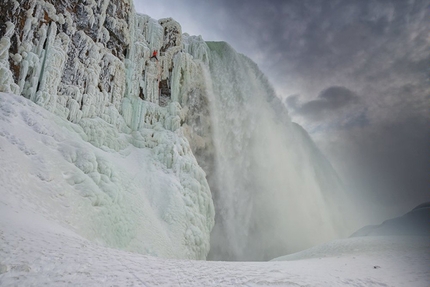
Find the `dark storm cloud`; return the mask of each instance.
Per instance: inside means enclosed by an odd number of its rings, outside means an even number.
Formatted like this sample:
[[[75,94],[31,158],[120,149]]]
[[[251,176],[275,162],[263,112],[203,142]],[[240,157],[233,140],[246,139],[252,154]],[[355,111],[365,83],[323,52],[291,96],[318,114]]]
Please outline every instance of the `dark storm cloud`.
[[[430,199],[430,154],[430,36],[430,0],[308,0],[274,0],[270,1],[250,0],[221,0],[215,1],[185,0],[179,1],[157,0],[135,1],[143,6],[165,7],[166,15],[177,19],[184,27],[183,31],[201,34],[205,40],[223,40],[228,42],[237,50],[253,59],[269,77],[280,97],[295,94],[285,100],[290,109],[292,119],[303,125],[317,141],[342,174],[369,184],[366,192],[382,199],[390,194],[396,204],[411,207],[424,198]],[[324,92],[324,87],[333,87]]]
[[[286,102],[289,106],[294,112],[306,117],[310,117],[313,119],[320,119],[323,115],[327,113],[331,113],[337,110],[356,103],[359,102],[359,98],[355,93],[348,89],[344,87],[338,86],[333,86],[323,90],[318,96],[317,99],[309,101],[305,103],[301,104],[298,103],[298,96],[293,96],[286,99]]]
[[[409,63],[415,62],[420,63],[429,58],[429,54],[423,55],[428,44],[429,12],[428,1],[218,1],[211,3],[214,17],[207,15],[197,15],[221,34],[226,35],[226,40],[239,50],[257,60],[258,64],[275,80],[275,86],[279,87],[283,78],[288,77],[291,83],[295,77],[309,82],[316,81],[316,90],[334,78],[356,77],[356,81],[364,81],[381,73],[405,70]],[[413,73],[428,72],[424,64],[420,64]],[[219,14],[224,15],[223,19],[216,18]]]

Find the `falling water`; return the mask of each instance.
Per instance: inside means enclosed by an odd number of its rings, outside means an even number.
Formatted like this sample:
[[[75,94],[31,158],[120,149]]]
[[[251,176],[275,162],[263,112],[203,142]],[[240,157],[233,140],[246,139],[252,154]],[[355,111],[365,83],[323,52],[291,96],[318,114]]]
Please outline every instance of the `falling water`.
[[[226,43],[208,42],[211,56],[210,63],[209,96],[211,100],[211,110],[213,125],[213,135],[215,150],[215,173],[210,176],[209,180],[216,208],[216,223],[211,235],[211,251],[208,259],[219,260],[265,260],[302,249],[333,238],[339,235],[340,222],[337,203],[342,196],[341,187],[336,174],[330,165],[320,153],[304,130],[296,124],[291,122],[286,111],[263,74],[251,60],[235,51]]]

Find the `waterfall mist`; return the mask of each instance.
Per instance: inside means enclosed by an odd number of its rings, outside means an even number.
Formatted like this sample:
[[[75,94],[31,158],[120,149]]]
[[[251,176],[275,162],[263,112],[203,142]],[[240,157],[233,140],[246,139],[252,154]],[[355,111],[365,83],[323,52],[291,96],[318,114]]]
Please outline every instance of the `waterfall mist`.
[[[212,129],[215,152],[215,171],[208,177],[216,208],[216,223],[211,235],[211,248],[209,260],[267,260],[277,256],[297,251],[334,238],[340,235],[344,232],[340,209],[343,204],[343,193],[340,181],[329,163],[315,146],[305,131],[299,126],[291,121],[286,110],[276,96],[267,79],[250,59],[235,52],[227,43],[209,42],[210,54],[210,78],[206,76],[210,100],[213,125]]]

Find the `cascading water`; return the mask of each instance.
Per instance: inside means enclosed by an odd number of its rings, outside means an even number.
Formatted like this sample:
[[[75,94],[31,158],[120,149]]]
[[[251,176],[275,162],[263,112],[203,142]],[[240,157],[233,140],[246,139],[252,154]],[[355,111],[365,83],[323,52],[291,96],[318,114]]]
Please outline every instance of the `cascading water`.
[[[336,200],[341,197],[340,184],[335,172],[313,144],[306,132],[299,126],[291,122],[269,83],[256,64],[244,56],[237,53],[226,43],[209,42],[212,89],[209,94],[212,103],[211,110],[213,121],[213,138],[215,149],[215,171],[209,180],[216,208],[216,223],[211,235],[211,250],[208,259],[217,260],[265,260],[302,249],[337,236],[339,231],[339,222],[335,222],[339,215],[336,210]]]

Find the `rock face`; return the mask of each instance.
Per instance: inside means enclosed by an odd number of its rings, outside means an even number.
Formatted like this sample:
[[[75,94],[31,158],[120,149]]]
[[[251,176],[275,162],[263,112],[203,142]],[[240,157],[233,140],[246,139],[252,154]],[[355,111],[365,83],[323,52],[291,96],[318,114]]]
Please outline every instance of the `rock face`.
[[[0,3],[3,16],[0,21],[0,92],[21,95],[63,119],[78,125],[83,131],[85,140],[100,148],[122,151],[131,145],[143,150],[150,150],[156,162],[172,173],[181,186],[185,219],[174,222],[167,234],[182,244],[182,251],[168,253],[152,248],[151,253],[162,256],[204,259],[209,250],[209,234],[214,222],[214,210],[209,188],[203,171],[194,158],[193,151],[197,154],[199,149],[210,149],[210,125],[202,68],[203,62],[209,60],[203,52],[201,60],[194,60],[184,44],[180,25],[170,18],[157,21],[147,16],[136,14],[131,0],[115,0],[89,1],[65,0],[58,1],[42,0],[7,0]],[[158,60],[150,59],[153,51],[158,51]],[[86,170],[84,174],[92,174]]]
[[[191,79],[192,73],[197,74],[199,67],[182,50],[182,34],[180,25],[172,19],[163,19],[158,22],[146,16],[135,15],[132,2],[122,0],[106,1],[13,1],[2,1],[0,8],[7,13],[0,24],[2,39],[2,69],[8,78],[2,86],[2,91],[20,94],[53,112],[74,122],[84,118],[107,115],[106,120],[110,119],[109,110],[113,108],[122,113],[123,98],[131,98],[125,104],[125,114],[130,105],[130,101],[139,97],[148,102],[167,106],[172,100],[181,102],[179,95],[179,87],[175,87],[172,95],[172,73],[177,75],[177,81],[184,81],[184,65],[194,65],[195,70],[186,69]],[[153,50],[160,53],[158,62],[150,58]]]

